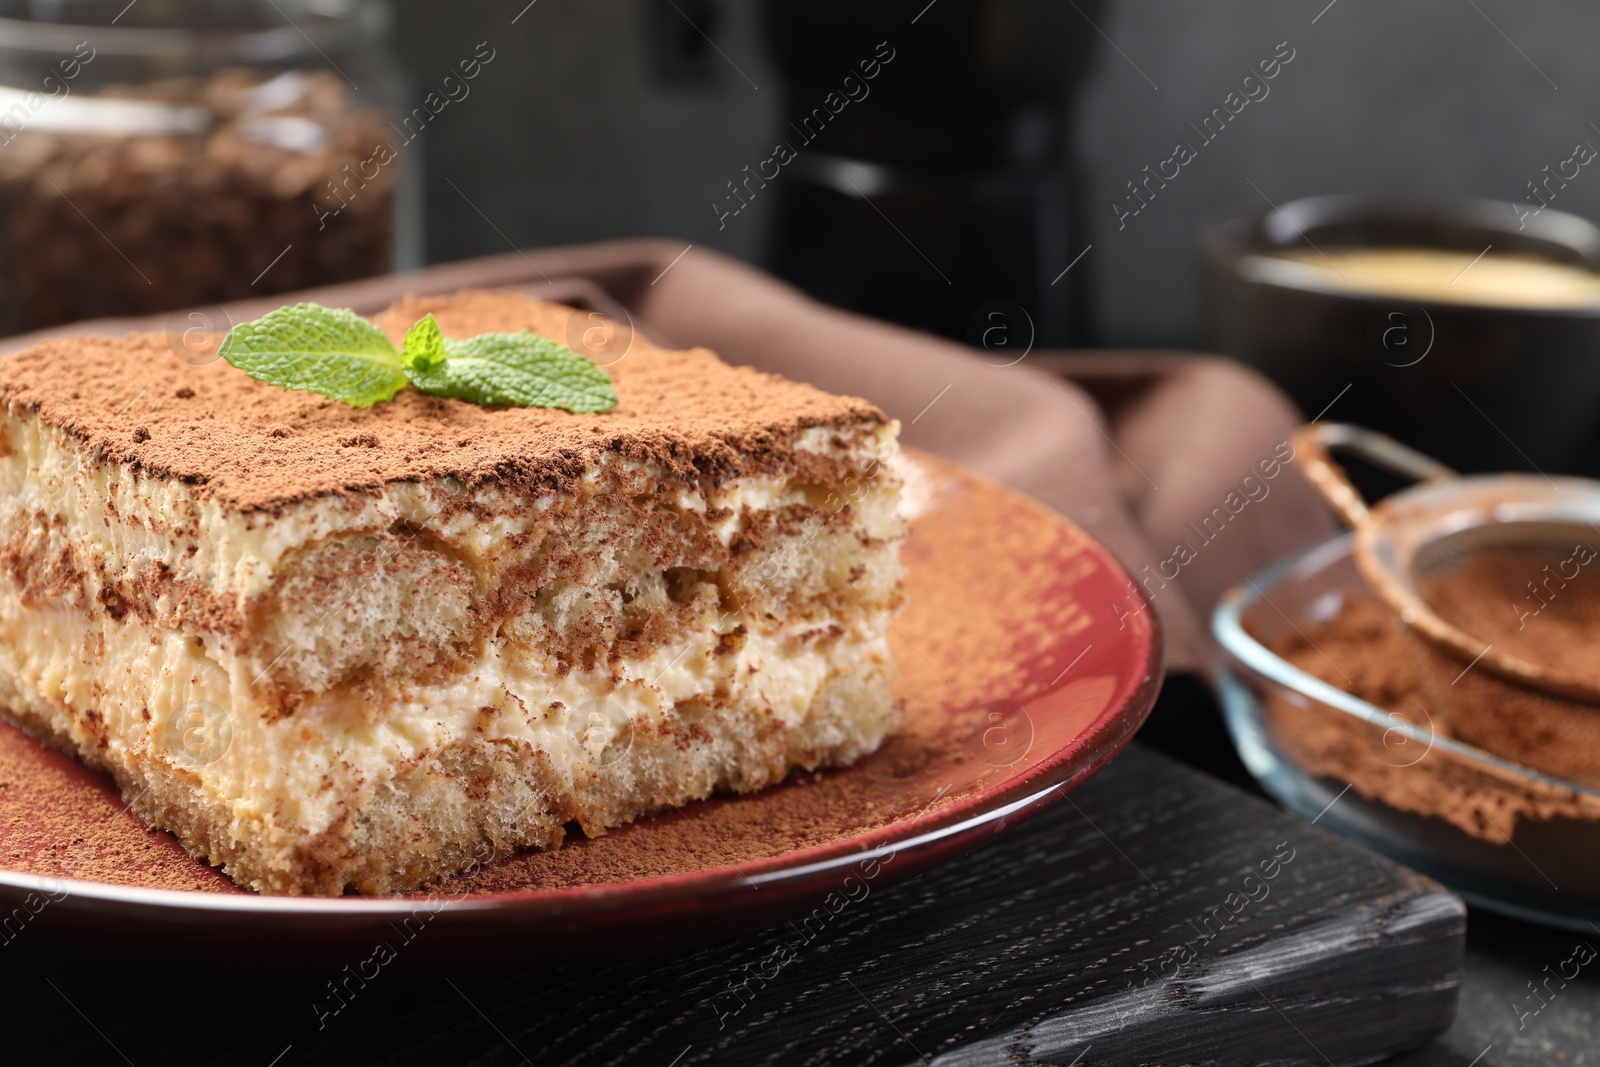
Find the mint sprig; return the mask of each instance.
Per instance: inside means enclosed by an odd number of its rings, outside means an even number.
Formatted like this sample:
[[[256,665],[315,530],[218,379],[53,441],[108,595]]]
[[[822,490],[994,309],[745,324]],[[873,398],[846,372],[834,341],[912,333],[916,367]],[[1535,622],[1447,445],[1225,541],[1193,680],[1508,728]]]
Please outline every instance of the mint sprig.
[[[616,408],[618,401],[610,377],[599,367],[566,346],[532,332],[482,334],[466,339],[446,339],[431,313],[410,327],[399,350],[375,324],[351,311],[304,303],[276,310],[258,320],[233,328],[219,350],[224,359],[253,378],[286,388],[312,391],[362,408],[391,399],[409,382],[425,393],[487,405],[557,408],[576,413],[604,412]]]
[[[413,370],[424,370],[444,361],[446,356],[442,332],[433,315],[429,313],[410,328],[405,336],[402,349],[402,359],[406,367]]]
[[[424,393],[466,399],[481,404],[506,404],[527,407],[561,408],[573,412],[598,412],[613,409],[618,402],[608,375],[600,368],[559,343],[525,330],[519,333],[485,333],[464,340],[444,339],[443,358],[425,366],[407,366],[411,379]]]
[[[290,389],[307,390],[363,408],[393,398],[408,382],[392,343],[375,324],[351,311],[304,303],[272,311],[263,318],[233,327],[218,351],[228,362],[255,379]]]

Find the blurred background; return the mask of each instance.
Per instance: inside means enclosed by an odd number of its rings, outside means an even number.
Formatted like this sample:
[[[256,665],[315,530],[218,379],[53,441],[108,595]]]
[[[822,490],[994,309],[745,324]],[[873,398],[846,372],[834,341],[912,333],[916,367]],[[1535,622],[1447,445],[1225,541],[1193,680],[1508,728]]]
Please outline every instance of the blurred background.
[[[0,0],[0,206],[5,212],[0,321],[8,333],[96,315],[165,310],[520,248],[659,234],[756,263],[829,302],[977,344],[994,325],[1039,346],[1222,350],[1257,366],[1314,414],[1344,381],[1362,381],[1351,417],[1399,431],[1462,466],[1596,468],[1600,378],[1588,368],[1600,321],[1592,306],[1528,332],[1526,320],[1443,324],[1414,304],[1348,306],[1338,323],[1314,309],[1253,303],[1262,290],[1239,280],[1224,248],[1206,280],[1201,243],[1218,223],[1289,222],[1288,243],[1320,248],[1309,231],[1275,210],[1306,196],[1345,194],[1436,205],[1464,196],[1498,200],[1497,214],[1428,235],[1428,243],[1478,250],[1510,225],[1503,243],[1593,270],[1600,266],[1600,231],[1550,231],[1562,213],[1600,214],[1600,177],[1573,160],[1576,147],[1600,143],[1599,75],[1586,50],[1600,28],[1600,9],[1574,3],[1434,0],[1395,5],[1366,0],[1217,0],[882,0],[869,6],[830,0],[525,0],[472,4],[338,0]],[[1442,377],[1477,366],[1475,402],[1507,426],[1526,454],[1420,430],[1462,401]],[[1433,353],[1426,369],[1397,377],[1389,337]],[[1528,246],[1514,205],[1538,209],[1542,246]],[[173,25],[226,27],[226,33],[175,38]],[[1539,440],[1554,415],[1568,421],[1563,442]],[[1535,410],[1551,391],[1566,394],[1573,410]],[[1280,242],[1270,234],[1239,231],[1234,246]],[[91,270],[114,249],[130,270]],[[1375,314],[1407,328],[1372,336]],[[1323,351],[1304,323],[1343,344]],[[146,110],[104,111],[114,97]],[[1563,358],[1536,371],[1553,345]]]
[[[1600,70],[1588,58],[1588,44],[1600,36],[1600,9],[1575,3],[1475,1],[1423,0],[1401,5],[1339,0],[1312,25],[1328,0],[1222,0],[1202,5],[1170,0],[1111,0],[1103,5],[1056,3],[1050,63],[1063,84],[1057,101],[1065,152],[1082,174],[1067,206],[1078,215],[1076,239],[1068,230],[1050,278],[1088,244],[1095,247],[1067,276],[1086,278],[1087,318],[1071,340],[1105,346],[1205,346],[1195,239],[1207,224],[1301,196],[1344,191],[1415,199],[1464,195],[1519,200],[1543,167],[1567,158],[1574,141],[1600,138],[1589,123],[1599,120]],[[510,60],[485,73],[477,100],[428,131],[427,255],[437,261],[502,250],[507,243],[450,185],[453,178],[513,242],[533,245],[661,233],[770,265],[775,199],[756,202],[720,230],[712,205],[724,202],[726,182],[767,157],[787,118],[808,108],[787,103],[762,22],[765,4],[724,0],[540,0],[513,26],[505,27],[501,4],[464,7],[404,0],[396,4],[401,59],[419,85],[482,39],[505,40]],[[1137,217],[1120,230],[1112,209],[1146,165],[1155,166],[1264,57],[1286,39],[1297,53],[1258,106],[1253,104]],[[977,5],[942,0],[892,41],[904,53]],[[1570,183],[1553,207],[1600,218],[1600,175]],[[888,86],[899,73],[892,62],[878,81]],[[1076,90],[1070,67],[1085,55]],[[688,25],[691,14],[716,47]]]

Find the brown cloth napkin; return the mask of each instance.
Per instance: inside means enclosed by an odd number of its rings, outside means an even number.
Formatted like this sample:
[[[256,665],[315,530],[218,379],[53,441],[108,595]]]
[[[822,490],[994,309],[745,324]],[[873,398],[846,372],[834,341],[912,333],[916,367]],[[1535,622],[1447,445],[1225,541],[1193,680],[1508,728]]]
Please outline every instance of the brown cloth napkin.
[[[827,307],[747,265],[709,251],[660,240],[635,240],[562,248],[529,250],[224,307],[228,322],[239,323],[301,298],[373,314],[407,293],[447,292],[470,287],[508,288],[626,318],[658,344],[711,347],[731,362],[751,365],[833,391],[866,397],[903,422],[903,443],[962,462],[1061,511],[1111,548],[1146,592],[1165,626],[1170,669],[1210,676],[1214,659],[1203,621],[1224,589],[1335,529],[1326,511],[1295,470],[1285,439],[1301,418],[1287,399],[1254,373],[1225,359],[1160,352],[1032,352],[1012,366],[993,365],[969,347]],[[186,328],[187,315],[95,320],[0,342],[0,353],[18,350],[43,336]]]

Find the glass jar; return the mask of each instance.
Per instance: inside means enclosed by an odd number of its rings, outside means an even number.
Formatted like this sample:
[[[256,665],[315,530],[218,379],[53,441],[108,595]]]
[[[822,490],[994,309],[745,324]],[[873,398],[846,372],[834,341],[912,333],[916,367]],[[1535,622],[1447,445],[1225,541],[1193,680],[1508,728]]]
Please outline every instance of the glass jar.
[[[0,0],[0,332],[11,333],[87,318],[151,313],[311,287],[415,266],[420,259],[420,202],[403,173],[414,165],[390,128],[405,84],[390,44],[388,6],[375,0]]]

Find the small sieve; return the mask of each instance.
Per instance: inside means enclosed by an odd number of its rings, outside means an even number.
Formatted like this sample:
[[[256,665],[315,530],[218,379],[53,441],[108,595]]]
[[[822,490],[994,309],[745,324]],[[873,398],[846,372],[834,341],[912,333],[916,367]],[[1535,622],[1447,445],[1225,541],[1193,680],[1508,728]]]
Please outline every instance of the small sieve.
[[[1600,482],[1580,478],[1506,473],[1464,476],[1384,435],[1348,424],[1314,423],[1298,429],[1291,441],[1310,481],[1355,531],[1352,553],[1367,586],[1391,608],[1410,636],[1443,733],[1540,770],[1592,786],[1600,782]],[[1370,506],[1331,453],[1346,452],[1418,482]]]

